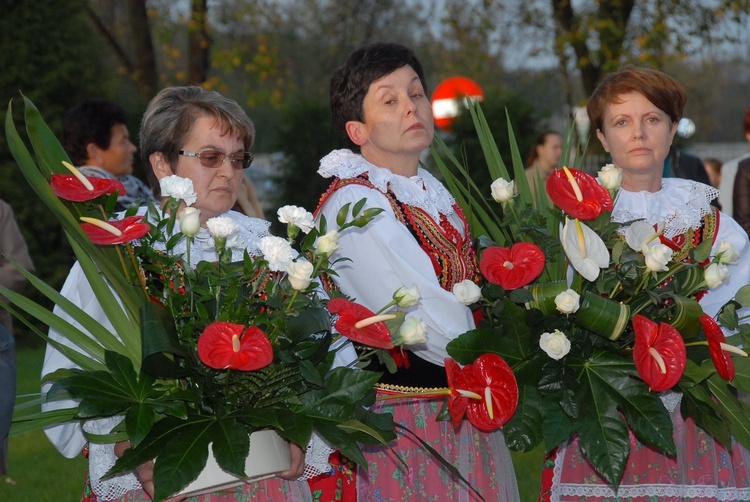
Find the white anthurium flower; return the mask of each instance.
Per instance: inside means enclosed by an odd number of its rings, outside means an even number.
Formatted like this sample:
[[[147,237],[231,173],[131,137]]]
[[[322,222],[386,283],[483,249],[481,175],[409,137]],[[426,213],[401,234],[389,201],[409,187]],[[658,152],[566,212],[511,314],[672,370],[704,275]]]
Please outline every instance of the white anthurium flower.
[[[704,270],[704,279],[706,282],[709,289],[714,289],[729,279],[729,270],[726,264],[718,263],[712,263]]]
[[[569,353],[571,346],[570,342],[564,333],[556,329],[553,333],[546,332],[541,335],[539,343],[541,349],[545,351],[549,357],[556,360],[560,359]]]
[[[188,237],[194,237],[200,229],[200,209],[192,207],[184,207],[178,214],[181,232]]]
[[[286,239],[274,236],[266,236],[261,239],[258,245],[262,253],[264,258],[269,264],[269,268],[273,271],[286,271],[290,263],[298,256],[298,252],[294,250]]]
[[[421,320],[413,317],[409,317],[404,320],[397,332],[397,336],[395,341],[399,342],[404,345],[411,345],[423,343],[427,342],[426,335],[426,324]]]
[[[648,245],[644,245],[644,254],[646,267],[653,272],[664,271],[668,271],[669,269],[667,263],[671,260],[673,253],[672,249],[665,245],[657,242]]]
[[[314,269],[314,265],[304,258],[300,258],[295,261],[293,261],[288,264],[286,270],[288,279],[292,287],[296,290],[302,291],[308,288],[312,280],[312,276]]]
[[[187,206],[191,206],[197,200],[197,196],[194,190],[192,180],[175,175],[170,175],[159,180],[161,195],[164,197],[171,197],[175,199],[182,200]]]
[[[335,250],[339,248],[338,239],[338,232],[335,230],[330,230],[325,234],[318,237],[314,245],[317,253],[322,256],[327,257],[331,255]]]
[[[477,284],[470,280],[466,279],[454,285],[452,289],[453,294],[455,295],[459,302],[465,305],[470,305],[478,301],[481,297],[481,289]]]
[[[314,226],[314,219],[312,214],[303,208],[292,205],[287,205],[278,209],[277,213],[279,221],[289,225],[293,225],[301,230],[305,234],[309,233]]]
[[[602,185],[609,190],[616,190],[620,188],[622,181],[622,173],[621,169],[616,167],[612,164],[609,164],[602,167],[602,168],[597,174],[599,180]]]
[[[561,236],[562,246],[572,266],[586,279],[590,281],[596,281],[601,269],[607,268],[609,264],[609,254],[605,244],[599,235],[577,219],[571,220],[566,217]]]
[[[574,290],[569,288],[556,296],[554,300],[557,310],[564,314],[571,314],[576,312],[580,306],[580,295]]]
[[[631,249],[646,254],[644,250],[644,246],[647,246],[656,240],[659,234],[655,231],[654,227],[645,221],[641,220],[633,222],[625,231],[624,234],[626,242]]]
[[[410,307],[416,304],[420,297],[419,291],[416,285],[413,285],[410,289],[403,286],[398,289],[393,295],[393,299],[399,307],[404,308]]]
[[[515,181],[508,181],[502,178],[499,178],[491,183],[491,193],[492,197],[496,202],[503,203],[508,201],[514,197],[514,189]]]
[[[731,242],[727,241],[722,241],[720,244],[719,249],[716,256],[718,258],[718,262],[727,265],[735,263],[739,259],[740,255],[738,251]]]

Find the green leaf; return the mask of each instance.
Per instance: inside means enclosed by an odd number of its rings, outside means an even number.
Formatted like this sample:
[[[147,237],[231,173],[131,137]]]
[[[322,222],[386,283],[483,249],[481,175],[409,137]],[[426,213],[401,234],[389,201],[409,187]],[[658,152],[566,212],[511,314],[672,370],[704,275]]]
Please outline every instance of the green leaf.
[[[746,307],[750,306],[750,285],[744,285],[739,289],[735,295],[735,299],[742,307]]]
[[[717,374],[707,380],[708,387],[710,391],[719,407],[721,414],[729,423],[731,432],[733,437],[746,448],[750,448],[750,409],[735,396],[730,388],[730,385]],[[724,446],[730,447],[729,443]]]
[[[538,391],[531,386],[526,385],[519,388],[519,398],[516,411],[512,418],[504,425],[503,430],[508,448],[514,451],[528,452],[534,449],[542,439],[541,432],[546,430],[542,425],[541,400],[541,396]]]

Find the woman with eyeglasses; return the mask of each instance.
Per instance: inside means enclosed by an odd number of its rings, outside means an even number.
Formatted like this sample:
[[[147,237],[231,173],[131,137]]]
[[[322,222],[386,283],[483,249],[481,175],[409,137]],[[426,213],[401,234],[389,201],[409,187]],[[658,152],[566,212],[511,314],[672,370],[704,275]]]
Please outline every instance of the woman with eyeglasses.
[[[142,120],[140,149],[150,184],[159,196],[159,180],[174,174],[192,181],[197,198],[192,207],[199,209],[201,226],[209,219],[220,215],[229,217],[241,228],[231,248],[234,260],[241,260],[245,250],[252,256],[261,255],[256,243],[268,233],[269,222],[232,211],[243,177],[243,171],[254,159],[249,151],[254,141],[255,130],[252,122],[238,104],[216,92],[194,86],[165,88],[149,103]],[[99,419],[53,426],[45,431],[50,440],[65,457],[72,458],[88,448],[90,479],[84,492],[84,501],[150,501],[153,493],[153,463],[144,464],[131,473],[105,479],[101,478],[130,445],[127,441],[115,444],[87,444],[82,431],[104,434],[110,432],[119,420]],[[301,476],[304,470],[304,451],[299,447],[291,444],[292,462],[290,470],[268,480],[244,485],[229,491],[192,498],[191,501],[276,500],[306,501],[312,499],[306,482],[291,481]],[[106,326],[110,324],[77,262],[60,292]],[[190,250],[191,263],[218,260],[208,229],[201,228]],[[48,344],[41,378],[59,369],[76,367],[71,361],[52,346]],[[55,401],[42,405],[45,410],[69,408],[74,404],[69,401]],[[55,313],[69,322],[76,323],[66,312],[56,306]],[[62,335],[50,329],[50,337],[61,343],[66,342]],[[175,249],[176,253],[185,253],[184,240]],[[44,394],[52,384],[48,382],[42,388]]]

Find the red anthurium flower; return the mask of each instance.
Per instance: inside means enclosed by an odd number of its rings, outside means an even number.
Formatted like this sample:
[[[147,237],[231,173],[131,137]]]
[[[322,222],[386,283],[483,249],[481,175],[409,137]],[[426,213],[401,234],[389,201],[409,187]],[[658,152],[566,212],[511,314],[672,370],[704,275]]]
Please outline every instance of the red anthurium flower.
[[[473,372],[473,378],[476,386],[474,390],[481,396],[482,400],[468,399],[466,414],[469,420],[477,429],[486,432],[490,432],[503,426],[514,414],[518,405],[519,392],[516,379],[511,369],[502,357],[496,354],[487,353],[482,355],[464,370]]]
[[[361,343],[372,347],[390,350],[394,347],[387,326],[383,321],[394,318],[392,315],[384,315],[376,316],[374,312],[361,305],[342,298],[336,298],[329,300],[327,307],[330,312],[339,316],[334,325],[337,331],[353,341]]]
[[[480,430],[489,432],[501,427],[513,416],[517,407],[519,393],[515,376],[506,362],[499,355],[487,353],[481,356],[473,363],[461,368],[453,359],[445,358],[445,365],[450,389],[449,404],[449,411],[453,425],[458,428],[465,413],[472,425]]]
[[[681,335],[674,327],[666,323],[659,324],[641,315],[635,315],[632,321],[635,337],[635,343],[633,351],[634,362],[640,376],[649,386],[652,391],[662,391],[672,388],[680,380],[686,365],[686,349]]]
[[[451,420],[455,428],[459,428],[466,412],[469,396],[476,399],[482,399],[479,395],[470,389],[474,384],[470,384],[464,372],[466,368],[462,368],[455,360],[449,358],[444,359],[447,378],[447,380],[450,391],[448,404]]]
[[[122,183],[118,180],[101,178],[89,177],[85,178],[91,183],[93,189],[89,190],[77,177],[71,174],[53,174],[50,180],[50,185],[57,196],[68,201],[81,202],[92,200],[104,194],[110,194],[118,190],[120,195],[124,195],[126,192]]]
[[[214,322],[208,326],[199,337],[197,347],[199,357],[203,363],[212,368],[219,369],[229,369],[245,371],[257,370],[269,365],[273,359],[273,349],[267,335],[257,326],[246,327],[242,325],[228,322]]]
[[[733,361],[728,351],[736,348],[726,343],[726,339],[724,334],[720,327],[711,316],[707,314],[703,314],[699,318],[708,342],[709,351],[713,362],[719,375],[724,379],[731,382],[735,376],[735,369]]]
[[[552,171],[546,183],[546,189],[552,202],[570,216],[582,220],[591,220],[596,218],[604,211],[613,211],[613,202],[608,189],[598,183],[594,177],[582,171],[565,167]]]
[[[530,283],[540,275],[544,267],[545,261],[545,256],[542,250],[534,244],[525,242],[513,244],[510,248],[494,246],[486,248],[482,253],[480,264],[480,270],[487,280],[501,286],[507,290],[517,289]]]
[[[111,245],[120,244],[141,238],[149,232],[151,228],[149,224],[143,222],[143,216],[133,216],[117,220],[110,220],[106,222],[92,218],[86,218],[81,226],[94,244],[101,245]]]

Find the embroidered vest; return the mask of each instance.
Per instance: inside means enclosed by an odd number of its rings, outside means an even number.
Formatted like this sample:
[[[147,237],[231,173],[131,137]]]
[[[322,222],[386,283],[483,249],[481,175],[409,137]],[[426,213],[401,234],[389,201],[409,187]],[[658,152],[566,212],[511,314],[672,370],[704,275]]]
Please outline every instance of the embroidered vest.
[[[430,259],[439,282],[444,289],[451,291],[454,285],[466,279],[476,281],[478,277],[478,269],[475,251],[472,246],[467,222],[459,206],[454,203],[454,208],[464,225],[463,236],[448,220],[446,215],[440,214],[440,221],[436,221],[422,209],[399,202],[390,190],[385,194],[397,219],[406,226]],[[378,190],[368,180],[367,173],[354,178],[336,179],[322,196],[315,214],[317,215],[323,205],[336,190],[354,184]]]

